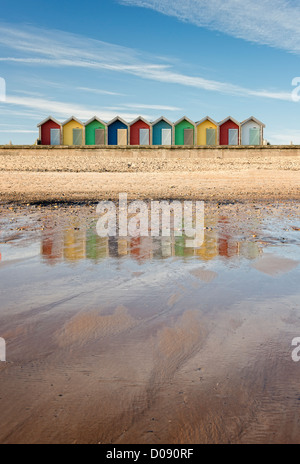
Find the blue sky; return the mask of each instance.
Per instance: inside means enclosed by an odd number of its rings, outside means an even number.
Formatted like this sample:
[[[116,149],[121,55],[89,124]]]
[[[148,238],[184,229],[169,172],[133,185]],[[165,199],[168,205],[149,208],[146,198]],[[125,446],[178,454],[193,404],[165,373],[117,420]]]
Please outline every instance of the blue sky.
[[[0,102],[0,143],[31,144],[39,137],[36,125],[50,114],[62,122],[73,115],[85,121],[96,115],[107,121],[118,115],[129,121],[140,115],[152,121],[163,115],[174,122],[184,115],[196,121],[208,115],[218,122],[230,115],[241,121],[252,115],[266,123],[265,138],[274,144],[300,143],[300,102],[292,99],[292,80],[300,75],[300,6],[298,0],[227,0],[117,0],[79,1],[65,2],[54,0],[48,3],[34,0],[27,2],[2,0],[0,26],[0,77],[6,81],[6,100]]]

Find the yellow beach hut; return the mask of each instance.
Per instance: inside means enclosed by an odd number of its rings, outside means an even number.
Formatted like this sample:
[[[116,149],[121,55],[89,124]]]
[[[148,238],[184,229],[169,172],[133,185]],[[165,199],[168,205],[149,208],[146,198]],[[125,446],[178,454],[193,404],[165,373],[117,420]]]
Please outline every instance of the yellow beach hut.
[[[218,144],[218,125],[216,121],[207,116],[201,120],[197,123],[196,122],[197,132],[197,145],[200,146],[214,146]]]
[[[74,146],[84,145],[84,124],[79,120],[73,116],[67,120],[62,124],[63,132],[63,145],[70,146]]]

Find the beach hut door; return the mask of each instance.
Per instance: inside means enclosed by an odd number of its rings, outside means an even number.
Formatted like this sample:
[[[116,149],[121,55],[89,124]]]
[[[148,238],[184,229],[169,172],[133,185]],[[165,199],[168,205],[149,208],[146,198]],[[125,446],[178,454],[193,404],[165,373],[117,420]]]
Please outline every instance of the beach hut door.
[[[127,145],[127,129],[118,129],[118,133],[117,131],[118,136],[118,140],[117,142],[119,146],[123,146]]]
[[[229,145],[238,145],[238,129],[229,129]]]
[[[60,129],[51,129],[50,132],[51,145],[60,145],[60,138],[61,134]]]
[[[83,132],[82,129],[73,129],[73,145],[82,145],[83,136]]]
[[[216,130],[212,128],[208,128],[210,129],[206,129],[206,144],[211,146],[216,145]]]
[[[171,145],[172,143],[172,130],[170,129],[162,129],[162,145]]]
[[[257,145],[261,144],[259,142],[260,136],[260,132],[258,128],[251,128],[250,131],[250,136],[249,141],[250,145]]]
[[[194,133],[193,129],[185,129],[184,132],[184,145],[193,145],[194,143]]]
[[[105,145],[105,130],[103,129],[96,129],[95,132],[95,144],[98,145]]]
[[[140,145],[149,145],[150,143],[150,133],[149,129],[140,129]]]

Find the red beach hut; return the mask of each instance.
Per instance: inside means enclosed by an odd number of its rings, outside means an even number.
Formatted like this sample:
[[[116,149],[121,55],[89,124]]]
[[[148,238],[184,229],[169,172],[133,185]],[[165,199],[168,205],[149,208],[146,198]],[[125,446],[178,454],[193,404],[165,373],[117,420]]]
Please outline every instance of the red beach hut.
[[[52,117],[50,116],[44,120],[37,126],[39,129],[39,140],[41,141],[41,145],[61,145],[61,123]]]
[[[137,119],[133,121],[130,125],[130,145],[150,145],[151,143],[151,124],[143,118],[142,117],[138,117]]]
[[[231,117],[229,115],[229,117],[225,119],[218,124],[219,126],[219,144],[222,145],[232,145],[230,146],[240,145],[240,123]]]

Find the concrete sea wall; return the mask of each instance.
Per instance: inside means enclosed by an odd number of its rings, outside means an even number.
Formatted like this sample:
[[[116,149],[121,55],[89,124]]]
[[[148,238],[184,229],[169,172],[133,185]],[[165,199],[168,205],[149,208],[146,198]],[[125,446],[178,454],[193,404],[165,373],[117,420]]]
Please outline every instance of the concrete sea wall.
[[[231,158],[245,158],[250,159],[256,157],[300,156],[300,146],[257,146],[253,147],[237,146],[199,147],[174,146],[170,147],[162,146],[144,146],[146,147],[134,146],[119,147],[111,146],[85,146],[81,147],[59,146],[8,146],[0,146],[0,155],[16,155],[14,156],[48,154],[57,156],[64,155],[85,156],[89,154],[118,158],[129,158],[136,159],[140,158],[183,159],[216,158],[224,159]]]

